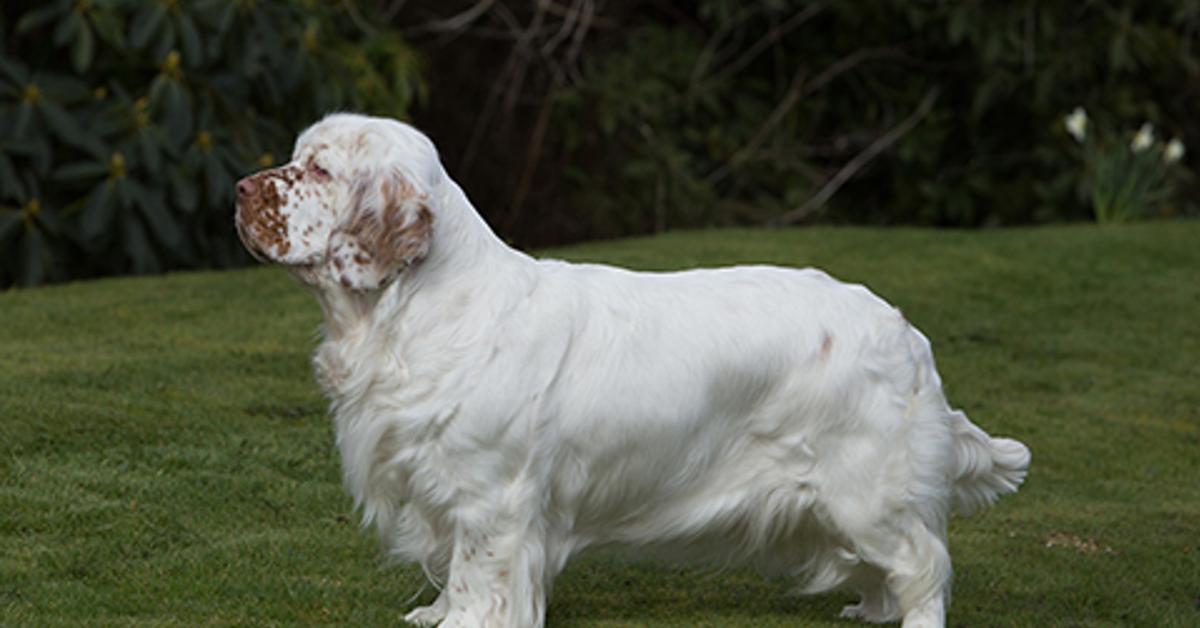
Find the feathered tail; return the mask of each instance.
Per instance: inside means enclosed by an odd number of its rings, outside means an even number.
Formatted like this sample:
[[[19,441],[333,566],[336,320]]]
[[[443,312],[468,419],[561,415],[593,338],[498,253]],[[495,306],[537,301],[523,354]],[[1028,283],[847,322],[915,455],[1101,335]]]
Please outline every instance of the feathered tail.
[[[953,486],[953,506],[960,515],[969,515],[995,502],[1000,495],[1015,492],[1026,476],[1031,457],[1029,449],[1021,442],[1006,438],[994,438],[972,423],[962,411],[953,411],[951,421],[955,439],[956,463]]]

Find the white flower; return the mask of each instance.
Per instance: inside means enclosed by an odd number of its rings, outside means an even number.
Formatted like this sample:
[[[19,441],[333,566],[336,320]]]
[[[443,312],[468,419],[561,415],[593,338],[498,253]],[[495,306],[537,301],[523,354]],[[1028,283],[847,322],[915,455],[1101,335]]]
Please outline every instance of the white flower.
[[[1178,162],[1185,155],[1185,146],[1179,138],[1173,138],[1167,145],[1164,151],[1163,156],[1164,161],[1168,164]]]
[[[1140,128],[1131,142],[1130,147],[1134,153],[1139,153],[1149,148],[1154,142],[1153,126],[1149,122],[1145,122]]]
[[[1081,107],[1076,107],[1069,115],[1065,117],[1064,123],[1069,134],[1077,141],[1082,143],[1086,137],[1088,121],[1088,117],[1085,110]]]

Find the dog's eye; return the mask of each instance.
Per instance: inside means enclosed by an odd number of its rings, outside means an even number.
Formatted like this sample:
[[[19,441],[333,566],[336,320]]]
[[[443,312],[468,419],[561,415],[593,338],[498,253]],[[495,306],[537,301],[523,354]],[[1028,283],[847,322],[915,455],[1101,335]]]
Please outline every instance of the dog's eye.
[[[328,170],[325,169],[314,161],[309,161],[308,168],[309,172],[319,180],[328,180],[331,176]]]

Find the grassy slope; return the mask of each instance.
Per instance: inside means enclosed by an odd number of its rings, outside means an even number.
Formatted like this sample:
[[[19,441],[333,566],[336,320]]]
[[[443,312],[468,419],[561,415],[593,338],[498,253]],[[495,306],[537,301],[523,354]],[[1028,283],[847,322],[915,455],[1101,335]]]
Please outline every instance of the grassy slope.
[[[309,296],[274,268],[238,272],[114,280],[0,294],[0,625],[158,625],[304,623],[395,624],[412,597],[431,598],[416,569],[380,567],[372,536],[361,532],[340,484],[330,431],[307,361],[320,315]],[[747,262],[822,266],[845,280],[864,282],[898,306],[932,338],[951,400],[992,433],[1018,436],[1034,450],[1034,469],[1025,490],[979,517],[955,522],[951,531],[956,573],[952,626],[1105,625],[1196,625],[1200,618],[1200,403],[1200,223],[1166,223],[1107,229],[1072,227],[984,232],[846,229],[698,232],[556,250],[555,255],[654,269]],[[600,555],[573,563],[560,580],[548,613],[551,626],[833,626],[846,594],[804,599],[784,595],[787,583],[764,581],[752,574],[625,564]]]

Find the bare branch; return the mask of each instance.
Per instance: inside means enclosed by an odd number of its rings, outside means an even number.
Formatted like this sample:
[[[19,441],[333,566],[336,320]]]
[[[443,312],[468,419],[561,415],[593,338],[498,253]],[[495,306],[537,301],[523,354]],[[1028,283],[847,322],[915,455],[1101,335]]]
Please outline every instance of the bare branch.
[[[580,2],[576,0],[569,8],[564,16],[561,24],[556,33],[541,46],[540,51],[543,56],[549,57],[558,45],[564,41],[570,36],[575,25],[579,19],[581,11]]]
[[[387,23],[391,23],[394,19],[403,9],[409,0],[393,0],[384,12],[384,21]]]
[[[928,91],[916,109],[906,118],[867,147],[847,163],[815,194],[799,207],[778,217],[773,223],[779,225],[793,224],[804,220],[821,207],[850,179],[872,160],[912,130],[931,110],[938,96],[938,90],[935,86]]]
[[[752,4],[741,9],[734,17],[723,24],[715,31],[698,55],[690,77],[690,84],[695,85],[702,77],[715,56],[721,43],[730,32],[739,27],[755,13],[756,6]]]
[[[772,132],[801,99],[821,89],[835,78],[869,59],[893,55],[896,51],[891,48],[872,48],[858,50],[832,64],[809,83],[802,82],[803,70],[797,70],[787,92],[749,141],[718,168],[705,177],[710,182],[718,182],[730,174],[755,153]]]
[[[437,32],[460,31],[474,22],[488,12],[496,0],[481,0],[470,8],[446,19],[430,22],[416,27],[409,32],[419,32],[428,31]]]
[[[363,32],[369,34],[375,33],[376,29],[363,17],[355,3],[350,0],[343,0],[343,5],[347,13],[358,28]]]
[[[783,23],[773,27],[767,35],[756,42],[740,56],[727,66],[714,73],[717,78],[726,78],[742,70],[765,50],[784,36],[802,25],[824,9],[823,5],[819,3],[814,3],[808,5]]]
[[[750,155],[754,153],[767,138],[773,130],[794,107],[801,98],[804,72],[802,68],[797,70],[785,95],[752,137],[749,142],[732,155],[728,160],[706,177],[708,181],[714,183],[722,180],[742,164]]]
[[[877,47],[860,49],[830,65],[825,71],[815,77],[810,84],[805,87],[805,96],[820,89],[842,74],[852,69],[864,61],[901,55],[900,50],[892,47]]]
[[[595,3],[591,0],[584,0],[582,14],[579,21],[579,25],[575,30],[571,43],[564,58],[569,71],[576,82],[581,82],[582,78],[576,65],[584,40],[587,34],[597,20]]]
[[[516,188],[506,220],[502,231],[506,232],[511,231],[523,211],[528,193],[532,185],[534,175],[538,165],[541,161],[542,151],[545,144],[545,136],[549,123],[553,106],[553,97],[552,93],[547,93],[543,100],[536,122],[530,137],[529,145],[524,166]]]
[[[461,160],[461,172],[465,174],[470,170],[476,157],[486,129],[490,127],[494,116],[503,96],[503,109],[510,114],[515,106],[517,97],[521,94],[526,74],[532,57],[531,42],[542,25],[546,11],[546,2],[538,3],[538,8],[528,26],[521,30],[503,68],[497,75],[481,113],[476,119],[472,133]],[[508,9],[501,3],[496,12],[505,13]],[[508,114],[504,120],[511,122],[512,116]]]
[[[548,2],[543,1],[537,3],[538,7],[531,22],[521,35],[515,44],[509,60],[517,62],[513,70],[514,78],[508,85],[508,92],[505,102],[505,111],[510,114],[516,105],[518,97],[523,93],[524,81],[530,65],[536,54],[533,48],[533,42],[544,23],[547,10]]]

